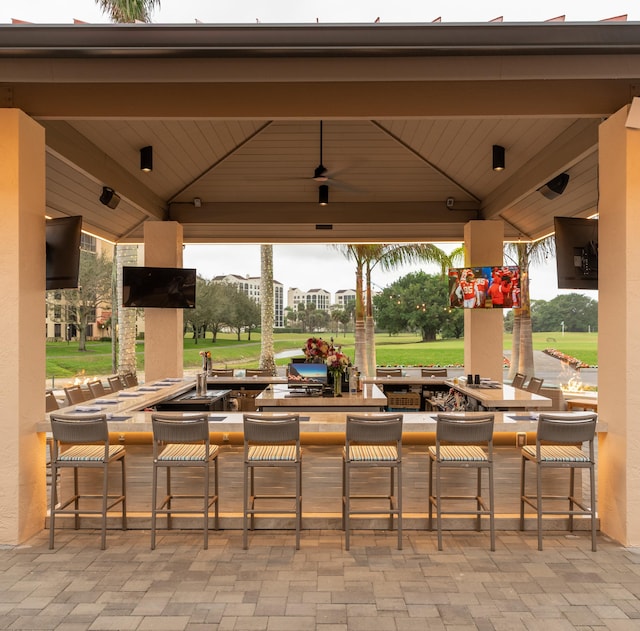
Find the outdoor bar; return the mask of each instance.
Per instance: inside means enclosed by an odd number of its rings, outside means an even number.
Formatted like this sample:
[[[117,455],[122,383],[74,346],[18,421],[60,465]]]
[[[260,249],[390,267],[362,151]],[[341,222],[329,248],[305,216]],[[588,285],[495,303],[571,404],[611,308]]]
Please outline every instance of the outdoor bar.
[[[116,243],[144,243],[146,266],[181,267],[183,243],[403,242],[464,241],[467,265],[501,264],[504,240],[538,239],[551,232],[554,215],[589,216],[599,212],[599,257],[598,502],[600,531],[626,546],[640,546],[640,426],[635,420],[640,402],[640,351],[636,327],[640,305],[637,274],[640,192],[632,174],[640,171],[639,91],[640,79],[640,24],[612,22],[591,24],[355,25],[227,27],[203,25],[0,26],[0,195],[1,271],[4,288],[0,327],[5,336],[0,351],[0,426],[4,439],[0,447],[0,545],[17,545],[44,529],[47,515],[46,452],[47,417],[44,410],[45,357],[43,319],[45,283],[45,216],[83,215],[85,230]],[[526,131],[529,153],[507,152],[507,167],[499,177],[486,164],[494,138],[471,154],[465,137],[448,144],[463,148],[456,172],[437,192],[407,201],[375,190],[359,203],[337,199],[319,212],[315,184],[308,202],[293,195],[265,199],[262,185],[254,199],[239,197],[256,168],[230,180],[228,196],[196,205],[189,185],[234,148],[226,147],[180,179],[174,166],[201,152],[190,144],[169,144],[166,169],[141,180],[135,133],[117,132],[110,125],[193,123],[191,138],[201,138],[198,121],[246,123],[242,143],[287,119],[296,124],[320,118],[367,123],[380,130],[382,120],[392,121],[382,134],[392,143],[411,146],[410,139],[399,140],[400,130],[422,120],[456,127],[452,122],[517,120],[514,142]],[[183,377],[181,310],[146,310],[145,385]],[[465,372],[502,382],[503,323],[500,312],[486,310],[465,313]],[[132,441],[148,432],[146,411],[134,410],[141,422],[115,421],[111,426],[114,440]],[[544,199],[538,188],[566,170],[577,188],[557,200]],[[498,433],[532,429],[531,421],[513,421],[498,411]],[[429,435],[430,413],[407,413],[407,426]],[[118,192],[120,207],[107,209],[99,200],[104,185]],[[308,427],[319,430],[342,422],[309,414]],[[215,438],[221,427],[238,429],[239,416],[211,422]],[[390,166],[384,160],[372,180],[385,181]],[[470,185],[462,185],[463,172],[474,172]]]

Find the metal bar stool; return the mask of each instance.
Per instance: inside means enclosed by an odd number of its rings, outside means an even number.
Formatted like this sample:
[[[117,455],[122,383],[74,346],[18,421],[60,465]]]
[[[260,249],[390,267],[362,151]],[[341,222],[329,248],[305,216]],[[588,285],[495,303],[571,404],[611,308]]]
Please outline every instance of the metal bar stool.
[[[342,526],[345,533],[345,549],[349,551],[350,543],[351,515],[389,514],[389,529],[393,530],[394,515],[397,520],[398,550],[402,550],[402,432],[403,414],[370,414],[368,415],[347,415],[346,424],[346,440],[343,452],[343,477]],[[351,490],[351,470],[366,469],[372,468],[389,468],[389,494],[364,494],[352,495]],[[378,500],[383,498],[389,502],[389,509],[372,509],[368,507],[358,510],[353,510],[350,503],[354,500]]]
[[[52,434],[51,457],[51,494],[49,548],[53,550],[56,516],[62,514],[74,514],[75,529],[79,528],[80,515],[101,515],[101,549],[106,549],[106,536],[107,512],[120,502],[122,506],[122,529],[127,530],[126,511],[126,497],[125,448],[121,445],[110,445],[106,418],[105,414],[81,414],[66,415],[51,413],[50,418]],[[101,494],[80,494],[79,487],[78,472],[79,468],[102,469],[103,487]],[[73,469],[73,496],[64,500],[59,500],[57,487],[58,471],[67,468]],[[108,465],[117,461],[121,462],[121,493],[117,495],[108,495]],[[101,510],[86,510],[80,508],[80,500],[101,500]],[[72,509],[64,510],[72,504]]]
[[[209,510],[214,504],[214,528],[219,529],[218,488],[218,446],[210,444],[208,417],[206,413],[178,413],[152,413],[153,445],[153,461],[151,535],[151,550],[155,549],[157,515],[167,515],[167,529],[172,529],[172,514],[185,514],[202,513],[203,520],[204,549],[208,549]],[[185,468],[202,468],[203,490],[201,494],[178,494],[173,492],[171,486],[171,471],[172,467]],[[166,470],[166,494],[159,504],[157,494],[158,472],[161,467]],[[201,510],[188,507],[181,500],[199,499],[203,502]],[[214,466],[214,493],[210,494],[210,464],[213,460]],[[182,508],[174,508],[172,504],[174,500],[179,500]]]
[[[243,549],[248,549],[248,528],[254,531],[256,514],[295,514],[296,542],[296,549],[300,549],[300,537],[302,514],[302,489],[301,468],[302,456],[300,444],[299,414],[274,415],[260,414],[243,414],[244,432],[243,523]],[[289,468],[295,471],[295,494],[288,493],[272,494],[257,494],[255,482],[255,468]],[[256,500],[277,500],[279,499],[295,500],[293,510],[289,508],[275,509],[271,507],[260,510],[255,507]]]
[[[494,418],[493,414],[471,416],[462,414],[438,414],[436,418],[436,445],[428,447],[429,461],[429,505],[428,528],[432,530],[433,507],[436,511],[438,550],[442,550],[442,515],[467,515],[472,513],[476,515],[476,530],[481,531],[481,517],[488,515],[490,520],[490,550],[495,551],[494,487],[493,470],[493,436]],[[442,486],[441,473],[443,468],[472,468],[477,470],[477,480],[476,495],[442,495]],[[476,504],[475,511],[467,510],[442,510],[442,500],[474,500]],[[489,504],[488,508],[482,494],[482,472],[485,468],[488,472],[488,484]],[[435,495],[433,491],[434,479],[433,465],[435,464]]]
[[[526,445],[522,449],[520,496],[520,531],[524,530],[524,507],[525,503],[535,509],[537,514],[538,550],[543,550],[543,542],[542,515],[567,515],[569,519],[569,530],[573,531],[573,515],[585,515],[590,517],[592,551],[596,552],[596,500],[595,477],[595,455],[594,442],[597,419],[597,414],[553,414],[541,413],[539,417],[535,445]],[[568,495],[543,495],[542,473],[544,469],[565,468],[570,469],[569,490]],[[587,507],[583,500],[575,496],[575,469],[588,469],[590,485],[590,503]],[[527,495],[525,491],[525,466],[528,461],[534,463],[536,470],[536,496]],[[568,501],[568,510],[544,510],[542,500],[557,501]],[[585,442],[588,446],[588,453],[582,450]]]

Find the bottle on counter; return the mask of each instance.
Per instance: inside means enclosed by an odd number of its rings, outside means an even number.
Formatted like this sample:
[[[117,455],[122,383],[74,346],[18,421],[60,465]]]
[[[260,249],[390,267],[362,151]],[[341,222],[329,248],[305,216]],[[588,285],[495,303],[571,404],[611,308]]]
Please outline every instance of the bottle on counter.
[[[357,394],[357,367],[351,366],[349,369],[349,390],[350,394]]]

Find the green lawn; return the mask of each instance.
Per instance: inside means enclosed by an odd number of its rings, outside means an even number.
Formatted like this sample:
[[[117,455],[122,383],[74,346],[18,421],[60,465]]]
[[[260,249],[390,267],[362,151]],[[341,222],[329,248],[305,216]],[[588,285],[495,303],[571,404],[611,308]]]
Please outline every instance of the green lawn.
[[[399,335],[377,334],[376,340],[377,364],[382,365],[425,366],[432,365],[463,365],[463,340],[441,340],[423,344],[417,336],[405,334]],[[111,342],[87,342],[87,352],[78,352],[76,343],[48,342],[47,347],[47,378],[72,377],[79,374],[94,375],[105,375],[112,373]],[[238,342],[233,334],[221,334],[214,345],[211,339],[194,341],[190,336],[184,338],[184,364],[188,369],[201,365],[200,351],[207,350],[211,352],[214,367],[257,367],[260,353],[260,334],[253,334],[250,342],[245,336]],[[535,333],[533,337],[534,350],[553,348],[577,358],[590,365],[597,365],[597,333],[555,333]],[[302,356],[302,347],[309,334],[275,333],[275,353],[299,349],[298,356]],[[334,343],[342,345],[342,350],[353,359],[353,335],[335,337]],[[137,348],[138,368],[144,370],[144,344],[138,341]],[[505,350],[511,349],[511,335],[504,335]],[[280,366],[289,363],[289,357],[276,360]],[[331,334],[321,334],[327,340]]]

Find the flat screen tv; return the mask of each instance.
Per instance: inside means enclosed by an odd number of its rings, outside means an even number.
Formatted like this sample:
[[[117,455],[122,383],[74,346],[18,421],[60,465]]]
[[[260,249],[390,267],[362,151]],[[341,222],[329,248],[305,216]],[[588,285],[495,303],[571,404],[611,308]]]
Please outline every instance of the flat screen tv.
[[[592,219],[569,217],[554,217],[558,289],[581,289],[598,290],[598,219]]]
[[[123,268],[123,307],[158,308],[195,308],[196,300],[196,269],[188,268],[139,267],[124,267]]]
[[[80,246],[82,222],[82,216],[73,216],[50,219],[46,219],[46,290],[77,288],[78,284],[80,256]]]
[[[450,268],[448,272],[449,284],[449,308],[486,309],[495,309],[516,308],[520,307],[520,268],[516,266],[471,266],[463,268]]]
[[[301,388],[321,388],[328,384],[328,368],[326,364],[322,363],[290,363],[288,367],[287,379],[289,387],[294,389]]]

